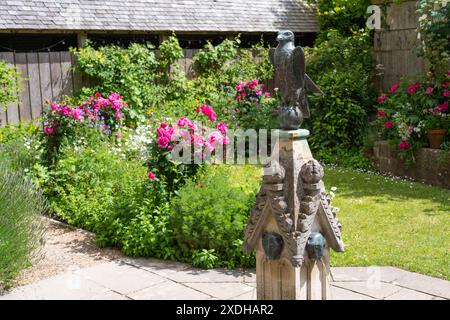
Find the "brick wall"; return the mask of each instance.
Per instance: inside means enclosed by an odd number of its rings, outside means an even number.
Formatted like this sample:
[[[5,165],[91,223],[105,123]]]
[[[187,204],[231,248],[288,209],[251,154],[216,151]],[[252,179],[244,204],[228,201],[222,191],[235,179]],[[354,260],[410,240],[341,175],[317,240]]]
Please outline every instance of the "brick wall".
[[[375,165],[380,172],[384,174],[390,174],[395,176],[412,178],[417,181],[441,187],[450,188],[450,156],[447,152],[447,157],[445,157],[445,151],[436,149],[423,148],[418,150],[416,154],[416,162],[409,169],[397,155],[396,150],[387,143],[389,142],[381,141],[374,144],[374,161]]]

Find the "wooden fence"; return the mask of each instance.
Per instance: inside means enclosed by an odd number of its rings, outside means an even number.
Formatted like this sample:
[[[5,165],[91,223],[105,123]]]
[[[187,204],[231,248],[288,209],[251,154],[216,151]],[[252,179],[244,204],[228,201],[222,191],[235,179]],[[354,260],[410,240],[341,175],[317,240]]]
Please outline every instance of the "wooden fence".
[[[28,122],[39,117],[46,106],[45,101],[58,101],[65,95],[71,95],[82,87],[83,83],[81,75],[74,71],[75,56],[67,51],[60,52],[19,53],[7,52],[0,52],[0,59],[7,61],[11,65],[16,66],[22,77],[22,89],[19,94],[18,101],[9,105],[5,113],[0,110],[0,122],[2,126],[9,124],[15,124],[21,121]],[[185,49],[183,58],[178,61],[178,62],[188,78],[193,78],[193,58],[199,49]],[[267,90],[273,91],[273,81],[266,81]]]
[[[70,95],[82,86],[81,76],[73,72],[74,56],[69,52],[38,52],[22,53],[0,52],[0,59],[7,61],[10,65],[14,65],[21,74],[23,78],[21,85],[22,89],[19,94],[18,101],[9,105],[5,113],[0,110],[0,117],[2,125],[18,123],[20,120],[27,122],[41,115],[46,100],[53,101],[59,100],[65,95]]]
[[[423,59],[417,57],[414,50],[418,43],[418,37],[416,29],[418,24],[418,16],[415,11],[416,9],[416,1],[404,1],[399,4],[392,4],[387,7],[386,14],[386,27],[375,32],[374,39],[374,46],[375,56],[378,66],[376,73],[377,75],[374,80],[375,87],[380,91],[387,91],[391,85],[399,81],[401,77],[408,76],[413,76],[417,73],[424,71],[424,63]],[[381,5],[384,0],[372,0],[372,3]]]

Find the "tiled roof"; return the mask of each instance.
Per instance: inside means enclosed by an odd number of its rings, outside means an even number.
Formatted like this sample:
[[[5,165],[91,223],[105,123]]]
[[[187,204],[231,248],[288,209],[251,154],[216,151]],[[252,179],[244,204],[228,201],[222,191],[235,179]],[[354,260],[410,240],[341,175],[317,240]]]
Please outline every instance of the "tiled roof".
[[[316,9],[305,0],[0,0],[0,30],[75,30],[98,31],[149,31],[160,32],[164,31],[191,32],[274,32],[283,29],[289,29],[295,32],[318,32],[318,25],[316,17]]]

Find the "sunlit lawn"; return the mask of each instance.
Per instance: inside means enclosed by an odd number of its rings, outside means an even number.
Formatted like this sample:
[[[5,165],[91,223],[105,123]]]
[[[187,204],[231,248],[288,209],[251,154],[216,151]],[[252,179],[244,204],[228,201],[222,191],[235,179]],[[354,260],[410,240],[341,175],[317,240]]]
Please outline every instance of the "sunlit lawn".
[[[450,279],[450,190],[428,186],[423,184],[340,168],[327,168],[325,172],[325,182],[328,191],[332,186],[337,187],[332,205],[340,208],[338,216],[343,226],[342,230],[344,242],[349,245],[344,253],[333,254],[332,264],[336,266],[366,266],[371,265],[388,266],[395,266],[400,268],[433,276]]]

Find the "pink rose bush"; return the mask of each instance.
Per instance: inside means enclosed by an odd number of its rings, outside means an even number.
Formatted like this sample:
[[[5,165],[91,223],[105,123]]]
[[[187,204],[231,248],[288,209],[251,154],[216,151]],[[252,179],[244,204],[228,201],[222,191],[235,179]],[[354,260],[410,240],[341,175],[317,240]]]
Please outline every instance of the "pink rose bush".
[[[450,130],[450,120],[449,103],[450,91],[448,88],[450,85],[450,76],[447,72],[441,79],[414,81],[413,83],[404,81],[392,85],[386,94],[382,94],[377,98],[376,115],[373,125],[378,128],[378,136],[383,139],[391,141],[394,146],[397,146],[400,156],[402,156],[407,160],[412,160],[414,151],[427,145],[427,129],[443,129]]]
[[[196,116],[194,120],[186,117],[181,117],[173,123],[161,122],[155,133],[154,141],[150,146],[150,157],[146,163],[149,169],[149,179],[159,183],[161,192],[174,192],[185,181],[189,178],[193,177],[200,167],[211,160],[213,154],[223,156],[227,145],[231,142],[227,135],[228,127],[224,122],[218,122],[216,113],[211,106],[204,104],[196,109]],[[217,153],[222,151],[222,155]]]
[[[255,126],[259,116],[264,113],[263,109],[272,110],[274,106],[272,104],[277,100],[272,98],[270,92],[266,91],[264,84],[260,83],[256,78],[250,81],[240,81],[228,88],[229,100],[228,98],[227,106],[230,123],[234,124],[237,127],[239,123],[244,126],[248,123],[248,127],[256,128]]]
[[[123,109],[128,107],[121,97],[118,93],[111,93],[108,97],[103,97],[100,93],[96,93],[78,106],[72,107],[65,104],[51,103],[50,107],[43,117],[43,133],[47,143],[47,157],[50,164],[56,161],[58,151],[63,141],[69,142],[77,135],[77,131],[87,127],[98,127],[102,133],[109,136],[118,131],[122,127],[123,113]]]

